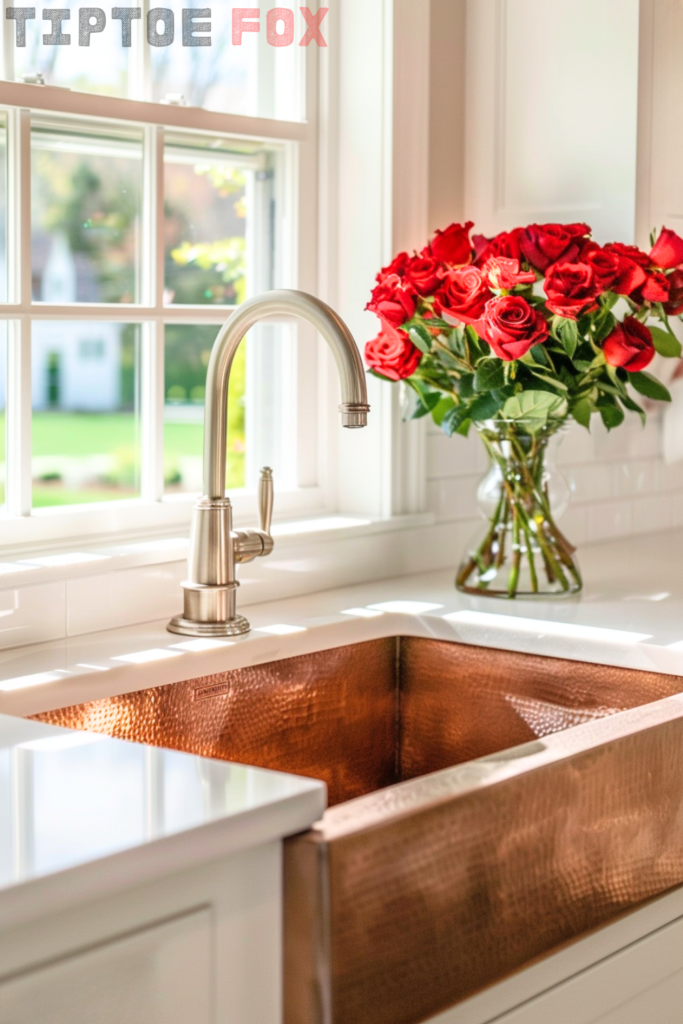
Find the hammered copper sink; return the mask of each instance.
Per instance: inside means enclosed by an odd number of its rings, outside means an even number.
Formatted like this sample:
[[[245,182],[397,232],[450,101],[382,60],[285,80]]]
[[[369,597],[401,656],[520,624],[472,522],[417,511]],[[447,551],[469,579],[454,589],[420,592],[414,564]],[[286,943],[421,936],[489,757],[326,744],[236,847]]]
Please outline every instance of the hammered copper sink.
[[[415,638],[386,638],[125,695],[35,716],[43,721],[325,779],[332,807],[312,830],[285,843],[285,1018],[288,1024],[417,1024],[654,895],[683,882],[683,707],[682,678]]]

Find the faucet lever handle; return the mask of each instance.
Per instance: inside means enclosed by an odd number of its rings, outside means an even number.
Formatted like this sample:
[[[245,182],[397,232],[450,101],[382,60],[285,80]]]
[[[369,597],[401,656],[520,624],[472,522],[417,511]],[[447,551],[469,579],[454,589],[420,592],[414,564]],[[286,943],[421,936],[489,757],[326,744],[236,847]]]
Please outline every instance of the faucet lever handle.
[[[265,467],[261,470],[258,489],[259,526],[261,531],[270,536],[271,529],[274,499],[274,492],[273,471],[270,467]]]

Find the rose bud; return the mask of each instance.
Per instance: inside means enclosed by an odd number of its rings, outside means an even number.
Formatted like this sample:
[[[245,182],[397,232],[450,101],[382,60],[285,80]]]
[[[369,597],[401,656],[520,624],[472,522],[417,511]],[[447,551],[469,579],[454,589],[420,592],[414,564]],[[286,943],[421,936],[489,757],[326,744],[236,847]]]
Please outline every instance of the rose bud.
[[[373,291],[371,301],[367,304],[366,309],[377,314],[381,318],[395,327],[399,327],[404,323],[412,318],[416,310],[416,296],[413,287],[405,284],[398,276],[390,276],[383,282],[377,285]]]
[[[522,256],[519,241],[521,229],[517,228],[510,232],[501,232],[490,240],[481,234],[473,236],[472,241],[474,248],[475,258],[474,262],[478,266],[484,266],[489,259],[500,256],[521,261]]]
[[[491,292],[482,271],[471,265],[450,272],[435,296],[434,309],[437,315],[453,326],[458,326],[462,323],[471,324],[482,316],[486,303],[491,297]]]
[[[396,329],[387,323],[383,323],[380,333],[376,338],[368,342],[365,347],[365,358],[367,365],[388,379],[395,381],[401,380],[411,376],[418,367],[423,354],[414,346],[406,332]]]
[[[401,278],[405,276],[406,269],[412,258],[405,251],[396,256],[389,266],[384,268],[376,275],[376,281],[382,285],[387,279],[395,276]]]
[[[669,278],[665,274],[655,271],[649,273],[645,282],[641,289],[634,295],[634,299],[638,302],[663,303],[669,300],[670,290]]]
[[[469,264],[472,258],[472,247],[469,236],[470,229],[474,226],[474,222],[468,222],[464,225],[453,224],[443,231],[437,231],[434,238],[422,255],[429,255],[446,264],[459,266]]]
[[[523,256],[531,266],[543,273],[552,265],[561,259],[565,262],[573,262],[577,259],[583,240],[591,233],[589,225],[581,224],[561,224],[531,225],[522,231],[520,237],[520,245]]]
[[[484,272],[491,286],[496,289],[509,291],[518,285],[534,283],[537,278],[533,271],[521,272],[519,260],[500,256],[489,259],[484,267]]]
[[[647,367],[654,357],[655,351],[651,333],[648,328],[634,317],[627,317],[622,324],[617,324],[614,329],[604,342],[603,347],[606,362],[613,367],[620,367],[630,372],[641,371]]]
[[[668,316],[679,316],[683,311],[683,270],[677,268],[667,278],[670,289],[668,302],[663,307]]]
[[[447,274],[447,269],[444,264],[429,256],[416,256],[409,261],[406,268],[406,279],[415,289],[420,296],[430,296],[439,288]]]
[[[580,255],[580,261],[590,267],[593,271],[596,287],[601,293],[610,290],[619,277],[621,268],[621,260],[618,255],[605,249],[591,241],[582,248]]]
[[[567,319],[576,320],[583,313],[596,307],[595,299],[601,290],[596,281],[593,269],[585,263],[571,263],[561,262],[551,267],[544,283],[544,289],[548,297],[547,306],[552,312]]]
[[[653,265],[664,270],[677,268],[683,264],[683,239],[675,232],[667,228],[663,228],[650,254],[650,259]]]
[[[503,296],[489,300],[486,306],[483,318],[474,325],[479,335],[490,345],[496,356],[508,362],[521,358],[534,346],[545,341],[548,335],[548,325],[542,313],[534,308],[521,296]]]
[[[620,264],[619,274],[611,289],[619,295],[630,296],[645,283],[647,276],[646,272],[651,266],[650,257],[637,247],[620,243],[611,243],[604,246],[605,251],[610,252],[619,257]]]

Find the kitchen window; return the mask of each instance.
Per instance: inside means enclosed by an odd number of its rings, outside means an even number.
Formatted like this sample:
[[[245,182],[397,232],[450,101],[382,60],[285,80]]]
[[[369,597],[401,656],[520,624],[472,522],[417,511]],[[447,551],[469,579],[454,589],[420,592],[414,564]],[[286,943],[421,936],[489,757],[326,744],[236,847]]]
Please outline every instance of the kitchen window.
[[[316,291],[316,209],[310,198],[317,188],[317,48],[267,46],[265,28],[233,47],[227,17],[214,8],[211,48],[150,47],[134,20],[130,49],[103,33],[91,36],[91,47],[78,47],[78,8],[60,29],[73,35],[70,46],[44,46],[41,36],[51,28],[39,19],[26,22],[26,47],[15,46],[15,22],[2,18],[4,76],[0,89],[0,544],[45,543],[93,534],[182,527],[189,522],[193,496],[201,492],[204,386],[208,359],[218,328],[245,297],[278,286]],[[317,345],[304,326],[276,321],[255,328],[235,359],[229,396],[228,485],[238,519],[255,515],[255,489],[259,467],[268,462],[276,471],[279,514],[310,514],[328,510],[315,404],[300,419],[295,396],[317,379]],[[180,32],[182,8],[203,6],[170,3]],[[120,21],[106,29],[121,33]]]

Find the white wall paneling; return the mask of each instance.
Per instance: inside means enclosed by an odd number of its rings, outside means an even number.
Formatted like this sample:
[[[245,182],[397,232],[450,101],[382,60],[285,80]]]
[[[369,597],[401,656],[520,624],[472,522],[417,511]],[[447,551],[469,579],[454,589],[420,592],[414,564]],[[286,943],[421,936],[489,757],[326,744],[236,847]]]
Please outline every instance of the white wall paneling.
[[[533,221],[588,221],[601,241],[633,241],[636,177],[636,130],[638,95],[639,0],[477,0],[468,0],[467,51],[466,205],[468,215],[487,234]]]
[[[639,117],[638,202],[637,226],[639,244],[647,246],[650,230],[666,225],[683,234],[683,137],[677,126],[683,92],[683,64],[681,57],[683,42],[683,4],[677,0],[641,0],[641,30],[640,53],[641,99]]]

